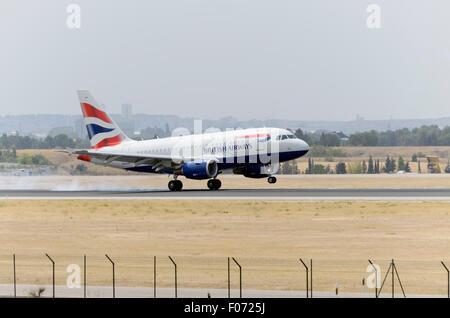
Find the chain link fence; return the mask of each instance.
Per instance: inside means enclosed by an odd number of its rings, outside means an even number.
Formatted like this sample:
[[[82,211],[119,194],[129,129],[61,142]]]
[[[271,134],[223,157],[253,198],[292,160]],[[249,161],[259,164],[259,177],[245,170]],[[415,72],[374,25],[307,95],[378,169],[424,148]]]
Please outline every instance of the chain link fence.
[[[242,285],[238,266],[231,259],[228,273],[228,257],[170,255],[177,266],[177,280],[175,285],[175,267],[167,255],[156,255],[156,269],[154,255],[142,256],[126,256],[107,254],[115,264],[114,273],[114,291],[112,263],[103,255],[54,255],[48,253],[55,263],[55,297],[62,297],[153,297],[175,297],[176,291],[178,297],[228,297],[228,288],[231,297],[239,297],[241,287],[243,297],[306,297],[306,277],[305,268],[297,256],[287,259],[250,258],[243,256],[234,256],[242,267]],[[378,269],[376,273],[367,259],[350,260],[342,259],[333,260],[316,258],[312,264],[312,281],[308,282],[308,289],[313,291],[313,297],[375,297],[375,286],[382,297],[392,297],[392,273],[388,272],[392,259],[370,259]],[[52,297],[53,273],[52,263],[44,253],[31,255],[15,254],[15,267],[13,255],[0,255],[0,296],[11,297]],[[395,297],[403,297],[400,281],[407,297],[447,297],[448,289],[447,272],[439,259],[426,261],[402,260],[394,260],[398,275],[394,275],[394,289]],[[309,279],[311,279],[311,270],[310,259],[302,257],[309,269]]]

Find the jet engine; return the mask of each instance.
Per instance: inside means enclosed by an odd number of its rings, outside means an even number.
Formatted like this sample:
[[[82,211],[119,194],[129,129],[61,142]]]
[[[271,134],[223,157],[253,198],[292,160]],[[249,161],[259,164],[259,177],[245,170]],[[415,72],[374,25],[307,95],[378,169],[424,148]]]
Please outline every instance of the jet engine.
[[[199,180],[206,179],[215,178],[218,173],[218,166],[217,161],[213,160],[205,160],[203,161],[192,161],[184,163],[182,167],[182,173],[186,178]]]

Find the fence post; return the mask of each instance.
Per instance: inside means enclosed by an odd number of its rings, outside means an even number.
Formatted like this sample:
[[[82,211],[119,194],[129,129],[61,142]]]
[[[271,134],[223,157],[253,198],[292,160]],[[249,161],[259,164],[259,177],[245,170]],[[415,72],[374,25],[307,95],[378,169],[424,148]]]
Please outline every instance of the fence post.
[[[171,261],[172,262],[174,266],[175,276],[175,298],[177,298],[177,265],[171,257],[172,256],[168,256]]]
[[[233,256],[232,258],[233,260],[239,268],[240,282],[240,298],[242,298],[242,268],[241,266]]]
[[[450,272],[449,270],[443,261],[441,261],[441,263],[447,272],[448,284],[448,298],[450,298]]]
[[[16,291],[16,267],[15,254],[13,254],[13,265],[14,287],[14,298],[18,297],[17,296]]]
[[[227,261],[228,259],[228,298],[230,298],[230,257],[228,257]]]
[[[383,287],[387,277],[388,277],[390,271],[393,271],[391,272],[392,278],[392,298],[396,297],[395,296],[394,291],[394,275],[396,275],[398,280],[404,297],[406,298],[406,294],[405,293],[397,270],[393,258],[387,271],[384,279],[379,291],[378,296],[381,292]]]
[[[52,297],[55,298],[55,263],[51,257],[46,253],[45,252],[46,257],[52,262],[52,287],[53,293]]]
[[[308,268],[306,264],[305,264],[301,258],[299,259],[305,268],[306,272],[306,298],[309,298],[309,289],[308,285],[309,279]]]
[[[377,287],[378,283],[378,276],[377,269],[374,265],[370,259],[368,261],[374,269],[375,271],[375,295],[377,299],[378,297]]]
[[[392,298],[396,297],[393,295],[395,295],[394,290],[395,287],[393,286],[395,285],[394,282],[394,271],[393,267],[394,265],[394,261],[392,258],[391,266],[392,266],[391,270],[392,268]]]
[[[310,261],[310,297],[313,298],[313,267],[312,258]]]
[[[401,286],[402,293],[405,299],[406,297],[406,295],[404,291],[403,286],[402,284],[397,270],[396,267],[395,263],[393,261],[393,266],[392,270],[396,272],[395,273],[399,282],[400,288]]]
[[[112,272],[113,276],[112,277],[113,283],[112,288],[113,286],[113,298],[115,298],[115,264],[111,258],[106,254],[105,253],[106,258],[111,262],[112,266]]]
[[[154,298],[156,298],[156,256],[154,256]]]
[[[86,282],[87,281],[86,274],[86,255],[84,255],[84,271],[83,275],[84,281],[84,298],[86,298],[86,287],[87,289]]]

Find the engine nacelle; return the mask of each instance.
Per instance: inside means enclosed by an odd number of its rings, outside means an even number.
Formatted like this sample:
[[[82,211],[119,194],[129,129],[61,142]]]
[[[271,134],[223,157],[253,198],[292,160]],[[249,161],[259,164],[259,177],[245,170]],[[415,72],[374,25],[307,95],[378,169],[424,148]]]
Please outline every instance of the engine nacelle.
[[[184,163],[182,169],[183,174],[186,178],[200,180],[204,179],[208,179],[216,177],[218,173],[218,163],[214,160],[209,160],[207,161],[192,161]]]

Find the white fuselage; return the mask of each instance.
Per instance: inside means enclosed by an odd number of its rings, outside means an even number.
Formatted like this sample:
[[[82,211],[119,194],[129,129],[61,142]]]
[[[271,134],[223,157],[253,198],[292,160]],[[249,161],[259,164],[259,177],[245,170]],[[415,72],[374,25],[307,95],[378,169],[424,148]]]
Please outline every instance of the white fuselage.
[[[116,146],[106,147],[97,150],[98,153],[111,153],[128,155],[165,157],[170,156],[176,160],[190,160],[213,159],[217,161],[221,170],[228,169],[244,164],[268,164],[294,159],[302,156],[308,152],[309,146],[304,141],[294,137],[292,133],[287,130],[276,128],[256,128],[252,129],[234,130],[222,132],[216,132],[193,135],[178,136],[139,141],[130,140]],[[92,162],[113,167],[146,172],[154,172],[151,168],[147,171],[141,169],[147,165],[144,161],[140,165],[117,162],[112,158],[109,162],[92,160]]]

